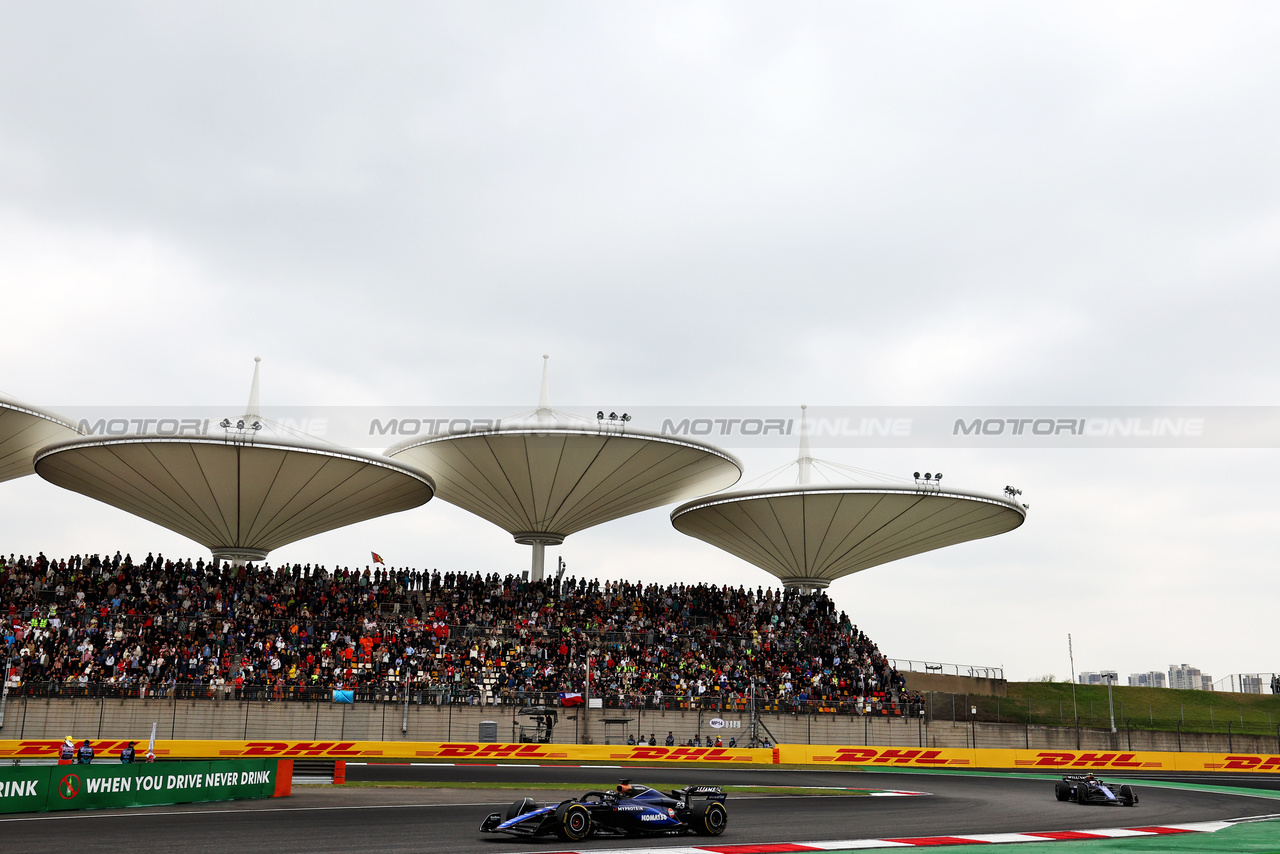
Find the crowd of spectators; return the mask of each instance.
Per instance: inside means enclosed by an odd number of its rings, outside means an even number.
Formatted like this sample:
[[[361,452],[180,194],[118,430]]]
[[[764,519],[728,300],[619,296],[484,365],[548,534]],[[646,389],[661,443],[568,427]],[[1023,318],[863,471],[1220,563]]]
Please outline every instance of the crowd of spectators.
[[[342,689],[364,696],[405,697],[421,702],[549,702],[562,693],[586,693],[612,706],[733,708],[753,697],[764,709],[897,713],[903,704],[917,701],[877,648],[826,595],[778,589],[679,584],[663,586],[569,578],[530,582],[519,577],[372,567],[356,570],[297,565],[270,567],[149,555],[139,561],[118,553],[108,557],[0,556],[0,629],[11,687],[64,694],[107,690],[124,695],[245,696],[282,701]]]

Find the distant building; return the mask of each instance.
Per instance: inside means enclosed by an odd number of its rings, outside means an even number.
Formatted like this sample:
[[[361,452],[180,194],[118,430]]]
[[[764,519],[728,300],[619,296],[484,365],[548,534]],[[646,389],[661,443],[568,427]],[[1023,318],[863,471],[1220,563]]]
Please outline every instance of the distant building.
[[[1259,694],[1263,694],[1264,681],[1262,675],[1250,674],[1241,674],[1239,691],[1243,693]]]
[[[1083,671],[1078,675],[1079,684],[1094,685],[1106,685],[1109,678],[1111,684],[1115,684],[1118,678],[1117,671],[1103,671],[1099,672]]]
[[[1157,671],[1150,671],[1145,673],[1134,673],[1129,675],[1128,680],[1128,685],[1135,687],[1162,688],[1166,687],[1166,677],[1165,673]]]
[[[1169,688],[1185,690],[1198,690],[1213,691],[1212,677],[1185,663],[1179,666],[1169,665]]]

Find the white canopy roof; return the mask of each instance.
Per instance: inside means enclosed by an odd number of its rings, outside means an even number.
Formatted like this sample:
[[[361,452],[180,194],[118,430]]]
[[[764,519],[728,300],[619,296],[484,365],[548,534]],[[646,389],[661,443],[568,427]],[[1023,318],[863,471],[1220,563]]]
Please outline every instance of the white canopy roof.
[[[72,438],[80,434],[69,422],[50,414],[17,402],[0,397],[0,482],[35,473],[33,461],[37,451],[51,443]]]
[[[260,561],[270,550],[307,537],[357,522],[423,505],[435,492],[430,477],[400,463],[343,450],[260,438],[240,439],[133,437],[70,441],[45,449],[36,456],[35,469],[43,479],[150,520],[210,548],[215,557]]]
[[[990,495],[943,490],[932,486],[844,485],[811,484],[792,487],[753,490],[712,496],[687,503],[670,514],[675,529],[723,549],[780,578],[788,586],[824,587],[836,578],[908,556],[1013,530],[1025,521],[1026,509],[1012,500]]]
[[[732,486],[741,477],[741,464],[729,454],[701,443],[609,427],[574,427],[544,425],[479,431],[411,441],[389,449],[386,454],[410,462],[433,477],[440,498],[476,514],[513,534],[518,542],[555,544],[570,534],[610,520]]]

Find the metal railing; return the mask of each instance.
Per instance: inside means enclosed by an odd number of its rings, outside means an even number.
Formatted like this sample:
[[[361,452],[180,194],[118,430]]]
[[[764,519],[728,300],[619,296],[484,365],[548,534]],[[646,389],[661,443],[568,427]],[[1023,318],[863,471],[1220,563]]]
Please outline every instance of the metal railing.
[[[403,703],[407,700],[414,705],[452,705],[561,706],[559,692],[496,688],[456,687],[438,683],[408,683],[384,683],[347,689],[293,685],[246,685],[187,683],[136,684],[61,682],[22,682],[9,688],[9,698],[60,699],[117,699],[219,701],[333,702],[335,690],[350,691],[354,703]],[[824,715],[889,715],[918,714],[922,703],[895,702],[890,695],[858,697],[845,695],[814,697],[804,694],[777,696],[758,694],[755,700],[755,711],[785,714]],[[745,696],[709,691],[700,695],[646,695],[610,693],[598,698],[603,709],[665,711],[750,712],[752,702]]]
[[[934,673],[941,675],[950,675],[1003,680],[1004,675],[1003,667],[971,665],[939,662],[927,660],[919,660],[895,658],[889,658],[888,662],[896,671],[903,672]]]
[[[1280,674],[1272,672],[1257,672],[1255,673],[1241,673],[1231,674],[1213,682],[1213,690],[1255,694],[1280,693]]]

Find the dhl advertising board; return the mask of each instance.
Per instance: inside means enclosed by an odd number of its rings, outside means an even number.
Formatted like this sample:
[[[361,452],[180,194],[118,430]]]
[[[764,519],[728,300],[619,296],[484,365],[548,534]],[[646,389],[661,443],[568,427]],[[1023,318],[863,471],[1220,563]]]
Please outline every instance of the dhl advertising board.
[[[1280,755],[1190,753],[1141,751],[975,749],[947,748],[908,748],[864,746],[806,745],[781,745],[779,761],[784,764],[800,764],[961,770],[970,769],[1014,769],[1054,774],[1104,770],[1114,773],[1128,771],[1244,771],[1280,773]]]
[[[439,742],[300,741],[281,740],[238,741],[159,740],[154,751],[160,759],[285,759],[310,758],[376,762],[380,760],[469,763],[507,762],[533,764],[577,762],[632,762],[690,764],[788,764],[797,765],[934,768],[953,770],[978,769],[1012,769],[1053,774],[1103,769],[1113,773],[1127,771],[1211,771],[1280,773],[1280,754],[1224,754],[1128,751],[976,749],[825,745],[782,745],[769,749],[644,746]],[[61,744],[58,740],[0,741],[0,758],[57,758]],[[111,762],[128,742],[108,739],[90,742],[97,756]]]
[[[71,765],[0,767],[0,813],[96,809],[286,796],[291,793],[292,761],[260,760],[169,762],[159,764]]]
[[[320,741],[225,741],[167,740],[156,742],[155,753],[159,759],[265,758],[285,759],[308,758],[376,761],[382,759],[459,762],[488,762],[501,761],[537,763],[575,761],[632,761],[690,763],[737,763],[770,764],[775,763],[774,750],[766,749],[604,745],[568,745],[512,743]],[[0,758],[53,758],[58,757],[61,741],[27,740],[23,741],[0,741]],[[91,740],[90,744],[99,758],[114,759],[128,742],[120,740]]]

